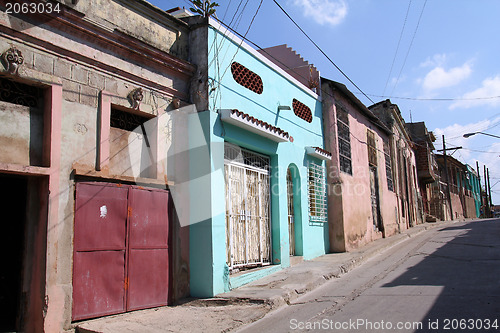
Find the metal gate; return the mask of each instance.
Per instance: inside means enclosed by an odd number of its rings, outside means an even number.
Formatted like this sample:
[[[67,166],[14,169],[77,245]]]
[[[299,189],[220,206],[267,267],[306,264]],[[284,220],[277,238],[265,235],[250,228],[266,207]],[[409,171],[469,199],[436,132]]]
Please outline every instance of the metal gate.
[[[293,191],[293,187],[292,174],[290,168],[287,171],[287,194],[288,214],[288,218],[289,240],[289,248],[290,248],[289,252],[290,256],[295,256],[295,236],[294,211],[293,196],[294,192]]]
[[[225,172],[226,206],[227,264],[231,270],[240,267],[246,267],[268,265],[271,261],[270,214],[269,158],[265,156],[246,150],[234,145],[225,143]]]
[[[78,183],[76,188],[73,275],[73,321],[157,306],[167,305],[169,285],[169,255],[168,251],[169,227],[170,195],[168,191],[105,183]]]

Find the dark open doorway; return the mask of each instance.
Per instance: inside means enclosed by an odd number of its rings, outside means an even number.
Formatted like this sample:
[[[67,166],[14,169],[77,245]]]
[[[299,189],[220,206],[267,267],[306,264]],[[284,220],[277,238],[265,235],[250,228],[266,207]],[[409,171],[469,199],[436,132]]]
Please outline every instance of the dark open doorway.
[[[0,211],[3,212],[0,218],[2,226],[2,231],[0,234],[0,249],[2,265],[0,272],[0,314],[0,332],[19,330],[19,315],[21,296],[23,261],[23,256],[25,241],[27,190],[28,186],[26,177],[0,175],[0,182],[2,185],[2,191],[0,191]]]
[[[46,227],[47,209],[48,177],[21,176],[17,175],[0,174],[1,191],[0,196],[0,222],[2,230],[0,234],[0,259],[2,264],[0,270],[0,332],[31,331],[43,331],[43,314],[45,290],[45,269],[47,229]]]

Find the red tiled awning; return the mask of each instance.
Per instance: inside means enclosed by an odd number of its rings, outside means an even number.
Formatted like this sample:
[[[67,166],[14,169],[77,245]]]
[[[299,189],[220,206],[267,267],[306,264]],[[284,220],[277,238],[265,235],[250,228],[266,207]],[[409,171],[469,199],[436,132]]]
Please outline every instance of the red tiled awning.
[[[222,121],[226,122],[260,135],[270,139],[276,142],[283,142],[290,141],[291,136],[285,131],[280,128],[258,119],[243,112],[235,109],[225,109],[220,111]]]
[[[323,149],[319,147],[308,146],[307,148],[306,146],[306,153],[311,156],[324,160],[331,160],[332,156],[332,154],[326,150]]]

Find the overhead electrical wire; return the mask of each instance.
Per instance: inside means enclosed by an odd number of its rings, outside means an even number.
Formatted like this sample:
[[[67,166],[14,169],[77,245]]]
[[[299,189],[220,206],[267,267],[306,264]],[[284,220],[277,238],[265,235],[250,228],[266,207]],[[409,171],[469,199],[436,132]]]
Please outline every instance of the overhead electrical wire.
[[[231,60],[230,63],[233,61],[240,49],[243,42],[246,37],[246,36],[250,30],[251,26],[252,26],[255,19],[260,9],[263,2],[263,0],[261,0],[255,13],[252,18],[250,23],[245,33],[241,42],[238,46],[236,51]],[[223,73],[220,79],[222,80],[222,79],[226,73],[230,66],[228,66]]]
[[[402,28],[395,52],[390,69],[384,88],[383,93],[384,96],[385,94],[385,92],[392,73],[393,67],[399,50],[400,44],[402,39],[406,24],[411,5],[412,0],[409,0],[409,2],[407,10]]]
[[[376,103],[365,93],[341,70],[339,66],[334,63],[331,59],[318,45],[295,21],[286,11],[276,0],[272,0],[281,10],[307,38],[328,60],[353,86],[357,89],[370,101],[374,104]]]
[[[391,96],[392,95],[398,83],[404,68],[411,49],[421,21],[427,1],[428,0],[425,0],[424,4],[421,11],[413,36],[407,51],[404,61],[397,78],[394,86],[391,92]]]
[[[400,99],[404,100],[423,101],[467,101],[482,100],[499,99],[500,95],[498,96],[479,97],[473,98],[427,98],[409,97],[391,96],[385,95],[367,94],[370,96],[388,99]]]

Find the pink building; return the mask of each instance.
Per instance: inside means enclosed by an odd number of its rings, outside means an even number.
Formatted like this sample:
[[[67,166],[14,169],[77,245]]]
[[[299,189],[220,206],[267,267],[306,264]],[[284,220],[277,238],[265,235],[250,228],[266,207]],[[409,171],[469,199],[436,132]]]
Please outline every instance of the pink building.
[[[423,222],[423,208],[422,199],[419,191],[417,175],[417,166],[415,153],[414,149],[415,145],[412,141],[404,120],[397,104],[393,104],[390,100],[385,100],[368,107],[392,132],[390,140],[390,151],[392,163],[392,168],[394,180],[394,192],[398,200],[396,205],[398,224],[398,229],[403,230]]]
[[[325,145],[326,149],[332,152],[332,159],[327,163],[328,177],[328,204],[330,247],[331,252],[350,251],[376,239],[393,235],[403,228],[400,224],[395,180],[394,180],[391,138],[392,132],[341,83],[322,78],[322,89]]]

